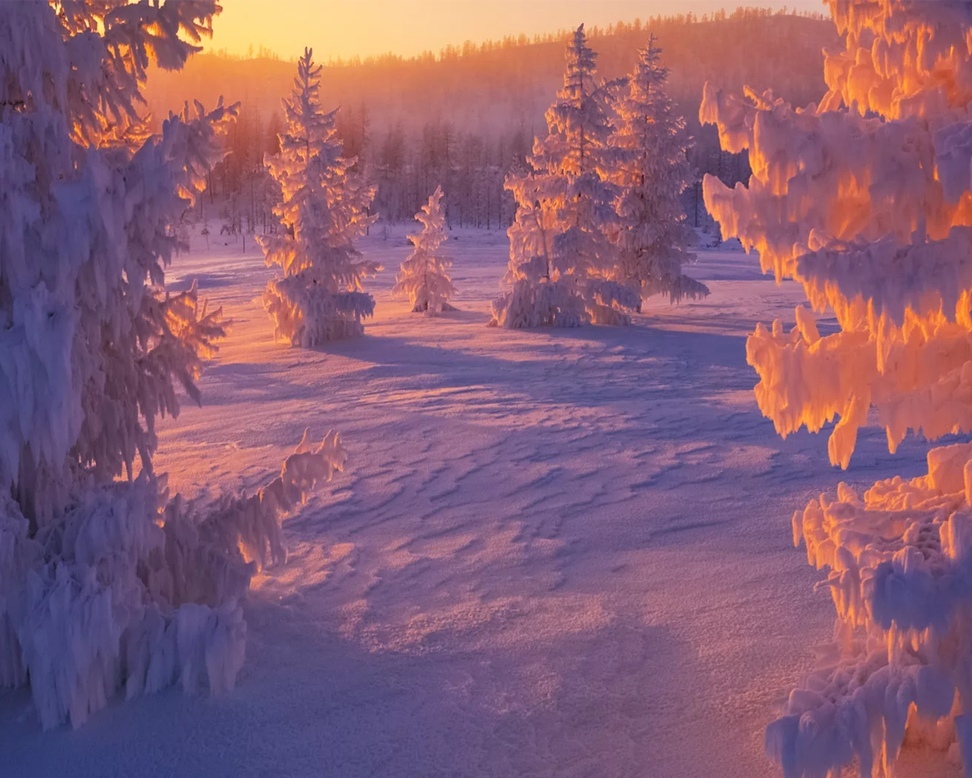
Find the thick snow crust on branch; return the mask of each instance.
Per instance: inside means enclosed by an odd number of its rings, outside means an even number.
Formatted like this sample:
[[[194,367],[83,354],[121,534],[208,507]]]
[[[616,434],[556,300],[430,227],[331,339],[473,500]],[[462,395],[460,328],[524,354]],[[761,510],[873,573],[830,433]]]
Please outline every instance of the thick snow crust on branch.
[[[440,185],[414,218],[423,226],[423,231],[407,236],[413,245],[413,250],[403,262],[391,293],[408,298],[413,307],[413,312],[422,312],[429,316],[453,308],[447,301],[456,294],[449,273],[453,261],[441,253],[440,248],[448,239],[446,231],[445,216],[441,203],[443,193]]]
[[[953,737],[951,716],[963,714],[972,689],[972,657],[968,643],[969,602],[972,597],[972,466],[972,445],[960,444],[930,451],[928,475],[907,482],[897,477],[875,484],[862,497],[842,483],[835,499],[822,495],[793,517],[794,539],[805,541],[809,563],[830,573],[823,585],[830,589],[838,615],[834,644],[821,652],[817,669],[791,694],[780,718],[767,729],[767,750],[789,776],[818,776],[856,759],[864,776],[879,770],[888,774],[909,729],[914,737],[946,747]],[[967,760],[971,741],[961,744]]]
[[[706,88],[700,118],[717,124],[724,148],[749,151],[753,175],[748,186],[730,190],[710,176],[704,181],[705,202],[728,234],[759,252],[763,270],[801,282],[812,310],[799,306],[790,332],[777,320],[770,329],[759,325],[747,343],[747,359],[760,376],[756,401],[783,436],[804,426],[815,432],[837,419],[828,443],[831,462],[847,467],[868,414],[885,428],[892,452],[910,430],[931,439],[972,429],[972,167],[972,7],[967,3],[935,3],[894,0],[866,3],[830,0],[831,10],[845,44],[827,54],[825,75],[829,91],[819,104],[796,110],[770,94],[735,97]],[[832,776],[856,760],[862,775],[889,774],[907,733],[945,746],[957,737],[967,766],[972,764],[972,632],[970,614],[972,599],[972,445],[960,444],[930,450],[928,475],[907,482],[897,478],[877,483],[861,497],[842,484],[835,498],[821,496],[794,517],[794,540],[805,542],[810,564],[825,570],[837,613],[835,643],[821,654],[820,667],[791,695],[781,718],[767,729],[767,750],[789,776]],[[831,311],[840,331],[821,337],[815,316]]]
[[[362,290],[362,281],[381,269],[377,264],[363,258],[354,246],[354,240],[364,235],[377,216],[367,214],[375,191],[361,182],[350,170],[356,160],[343,158],[335,121],[336,111],[325,113],[320,105],[320,66],[314,64],[309,48],[299,62],[292,95],[283,101],[287,128],[280,136],[280,152],[268,160],[270,172],[281,188],[282,202],[274,208],[278,232],[257,238],[265,252],[267,264],[278,266],[283,274],[269,282],[263,300],[275,324],[275,333],[296,345],[310,347],[329,341],[363,334],[362,320],[373,315],[374,299]]]
[[[0,240],[0,483],[11,485],[23,509],[35,520],[48,520],[62,504],[79,468],[93,470],[102,480],[132,469],[136,455],[147,468],[155,445],[154,418],[179,412],[175,384],[194,394],[193,382],[215,339],[222,335],[218,312],[208,313],[193,290],[172,297],[163,290],[164,270],[178,244],[171,228],[199,183],[207,160],[218,154],[217,138],[236,109],[223,107],[167,119],[160,136],[145,139],[136,125],[106,135],[104,110],[117,110],[123,119],[134,96],[121,94],[114,81],[127,82],[120,74],[103,84],[95,74],[87,88],[75,80],[89,70],[100,72],[105,39],[88,32],[72,33],[67,21],[79,23],[86,6],[78,6],[67,20],[42,3],[17,3],[0,8]],[[156,23],[171,29],[195,25],[196,16],[166,5],[162,9],[120,10],[105,17],[106,38],[141,38]],[[192,49],[177,38],[162,37],[153,46],[176,60]],[[29,89],[36,79],[51,79],[38,93]],[[82,139],[97,139],[104,148],[79,145]],[[193,5],[200,14],[206,3]]]

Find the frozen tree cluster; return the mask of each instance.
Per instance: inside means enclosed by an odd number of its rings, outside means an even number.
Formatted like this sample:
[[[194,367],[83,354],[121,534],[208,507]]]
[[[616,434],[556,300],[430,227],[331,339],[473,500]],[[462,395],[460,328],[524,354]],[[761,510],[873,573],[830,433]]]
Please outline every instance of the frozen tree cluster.
[[[705,294],[705,287],[681,275],[682,263],[691,258],[685,248],[690,237],[678,200],[690,176],[683,125],[664,93],[665,70],[658,65],[658,50],[651,44],[643,54],[633,76],[625,82],[602,82],[596,75],[596,54],[590,48],[582,25],[567,48],[567,67],[562,88],[546,114],[548,136],[536,139],[527,170],[510,175],[505,182],[517,205],[514,222],[509,229],[510,263],[504,282],[509,290],[494,302],[492,324],[509,328],[547,326],[572,327],[590,323],[627,324],[632,311],[640,310],[643,295],[667,293],[673,301]]]
[[[829,91],[819,104],[796,110],[770,93],[733,96],[707,89],[699,117],[717,124],[724,148],[748,149],[753,172],[749,187],[728,188],[709,175],[704,181],[704,198],[725,232],[758,252],[764,271],[802,283],[810,307],[798,306],[793,329],[758,326],[747,343],[747,358],[758,374],[757,403],[783,437],[803,426],[815,432],[837,418],[829,439],[830,460],[847,468],[860,430],[870,419],[884,427],[891,452],[910,431],[933,440],[947,434],[972,431],[972,101],[972,6],[966,3],[883,0],[866,3],[829,0],[844,46],[826,54],[825,75]],[[794,516],[794,540],[805,542],[809,563],[825,571],[837,614],[834,642],[767,731],[767,751],[789,778],[834,775],[855,760],[862,775],[889,774],[906,737],[927,738],[944,746],[956,740],[969,773],[972,752],[972,445],[962,443],[929,450],[927,476],[879,481],[861,495],[843,484],[834,495],[822,495]],[[815,317],[833,314],[840,330],[822,336]]]
[[[68,719],[77,726],[121,691],[129,698],[173,683],[220,692],[232,687],[242,660],[245,632],[240,602],[257,567],[283,558],[278,519],[344,462],[343,450],[333,434],[315,449],[304,442],[283,466],[280,476],[254,496],[226,496],[209,509],[167,497],[164,476],[152,472],[156,419],[179,412],[178,386],[198,401],[197,381],[203,362],[223,333],[219,312],[208,312],[194,289],[175,295],[164,290],[164,269],[178,246],[174,227],[219,151],[219,139],[236,108],[221,106],[167,118],[159,135],[149,136],[137,108],[147,68],[152,60],[166,68],[181,68],[219,9],[213,0],[129,4],[120,0],[62,0],[55,2],[0,3],[0,686],[29,685],[41,725],[48,728]]]
[[[442,203],[443,192],[440,185],[414,218],[423,226],[422,231],[408,236],[414,249],[403,262],[391,293],[408,298],[413,307],[413,312],[422,312],[432,317],[437,313],[454,309],[447,301],[455,295],[455,289],[449,276],[452,260],[441,253],[441,246],[448,240]]]
[[[349,171],[355,160],[342,157],[342,144],[336,133],[336,110],[325,114],[320,103],[320,66],[314,64],[310,48],[300,59],[291,97],[283,101],[287,127],[279,136],[280,152],[268,160],[271,175],[281,188],[282,200],[273,210],[279,228],[275,234],[257,237],[266,255],[267,264],[279,267],[282,275],[269,281],[263,301],[273,320],[276,334],[299,346],[310,347],[364,333],[362,320],[374,314],[374,298],[362,290],[362,280],[381,270],[377,264],[362,257],[353,242],[366,233],[376,217],[367,213],[375,192]]]

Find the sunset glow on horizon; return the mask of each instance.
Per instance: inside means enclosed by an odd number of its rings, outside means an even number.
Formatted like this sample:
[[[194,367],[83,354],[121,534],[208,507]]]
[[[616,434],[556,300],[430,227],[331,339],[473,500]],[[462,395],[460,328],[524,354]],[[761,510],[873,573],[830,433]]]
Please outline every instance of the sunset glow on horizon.
[[[509,36],[545,34],[572,28],[583,22],[591,27],[659,15],[673,15],[690,12],[700,15],[725,8],[731,11],[740,3],[715,0],[529,0],[330,0],[321,3],[316,0],[223,0],[223,12],[213,21],[214,35],[205,48],[246,57],[267,49],[283,59],[295,59],[307,45],[315,49],[319,61],[374,56],[389,52],[407,57],[470,41],[477,43]],[[800,12],[826,10],[822,0],[766,0],[752,4],[757,7],[784,8]]]

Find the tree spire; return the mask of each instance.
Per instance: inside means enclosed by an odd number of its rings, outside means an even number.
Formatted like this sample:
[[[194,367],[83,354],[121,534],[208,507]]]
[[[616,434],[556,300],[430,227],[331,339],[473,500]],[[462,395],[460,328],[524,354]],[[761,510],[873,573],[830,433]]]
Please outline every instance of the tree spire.
[[[264,295],[264,303],[274,321],[276,333],[296,345],[310,346],[363,333],[362,319],[373,315],[374,299],[362,290],[362,281],[380,269],[377,263],[364,259],[354,245],[376,218],[368,213],[375,191],[349,170],[355,160],[343,158],[336,128],[336,111],[324,113],[320,99],[320,66],[314,63],[311,48],[306,48],[299,62],[291,96],[283,101],[287,126],[279,136],[280,152],[268,159],[269,172],[281,187],[282,201],[273,210],[279,226],[275,234],[258,237],[269,265],[278,265],[282,274],[270,281]]]

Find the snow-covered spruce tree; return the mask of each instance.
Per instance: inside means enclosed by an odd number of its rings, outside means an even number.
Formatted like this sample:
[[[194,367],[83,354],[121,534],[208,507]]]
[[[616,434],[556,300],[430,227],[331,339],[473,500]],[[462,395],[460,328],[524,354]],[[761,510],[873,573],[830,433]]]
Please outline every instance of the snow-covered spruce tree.
[[[374,298],[362,290],[362,280],[380,271],[380,266],[363,258],[353,242],[364,234],[376,218],[367,213],[375,191],[350,172],[355,160],[341,157],[342,146],[336,130],[335,112],[323,113],[319,97],[321,67],[313,64],[312,51],[307,48],[300,60],[292,94],[283,104],[288,127],[279,136],[280,152],[268,160],[270,172],[282,190],[282,202],[273,209],[280,228],[275,234],[258,237],[269,265],[278,265],[283,275],[270,281],[264,295],[264,304],[274,321],[276,334],[296,345],[311,347],[324,342],[363,334],[362,319],[373,315]]]
[[[899,0],[859,3],[831,0],[830,7],[844,46],[827,54],[825,72],[829,90],[819,105],[796,111],[770,94],[732,97],[706,89],[700,119],[717,123],[724,149],[749,151],[753,174],[748,186],[729,190],[711,176],[704,181],[705,202],[725,231],[759,253],[763,270],[800,281],[814,312],[833,312],[840,330],[822,337],[811,311],[799,306],[790,332],[777,320],[769,330],[760,325],[748,340],[746,357],[761,378],[755,392],[760,407],[784,436],[804,426],[814,432],[839,416],[828,443],[831,462],[848,467],[859,430],[871,418],[885,428],[892,452],[910,429],[928,439],[972,430],[972,90],[972,4]],[[837,613],[834,644],[767,731],[767,751],[789,777],[834,775],[855,759],[863,775],[888,774],[908,733],[947,744],[956,735],[969,774],[972,766],[972,444],[955,444],[929,450],[927,476],[879,481],[861,495],[842,483],[835,496],[822,495],[793,517],[794,539],[805,543],[810,564],[829,571],[827,581]]]
[[[695,238],[682,209],[681,196],[694,179],[687,153],[691,140],[686,132],[684,120],[676,111],[672,101],[664,90],[669,70],[660,64],[661,51],[652,34],[647,47],[639,52],[638,64],[628,80],[626,89],[615,105],[615,132],[611,141],[621,152],[613,179],[620,189],[617,206],[620,223],[616,238],[618,251],[615,279],[633,290],[642,299],[655,294],[666,295],[673,304],[685,298],[700,299],[708,294],[707,286],[683,274],[683,265],[695,258],[688,249]]]
[[[582,24],[566,49],[567,67],[563,86],[546,115],[548,137],[535,140],[528,171],[508,175],[505,186],[512,193],[518,209],[510,229],[510,264],[504,280],[510,290],[493,303],[493,324],[511,328],[546,326],[572,327],[588,323],[623,324],[630,320],[626,312],[639,306],[640,296],[614,279],[617,251],[609,235],[617,220],[614,203],[617,193],[610,180],[617,150],[610,144],[609,89],[596,78],[596,55],[588,46]]]
[[[195,384],[203,360],[222,331],[218,312],[207,313],[194,290],[171,296],[164,289],[164,269],[177,245],[174,228],[218,150],[220,136],[235,107],[168,117],[159,136],[147,136],[137,109],[146,70],[152,60],[167,68],[180,68],[218,9],[214,0],[128,4],[119,0],[0,3],[0,687],[29,684],[40,721],[47,728],[68,718],[77,726],[123,688],[128,698],[179,681],[187,690],[206,683],[214,692],[232,687],[241,662],[245,633],[240,602],[256,564],[282,557],[277,518],[344,459],[334,435],[315,453],[305,445],[287,461],[280,477],[254,497],[226,497],[210,512],[166,498],[165,479],[152,472],[156,418],[179,411],[178,384],[198,400]]]
[[[445,224],[445,218],[441,203],[443,193],[440,185],[414,218],[423,225],[422,231],[408,236],[414,250],[403,262],[392,291],[396,295],[407,297],[413,306],[413,312],[423,312],[430,317],[439,312],[454,309],[447,301],[456,294],[449,273],[453,261],[441,253],[440,248],[448,239]]]

